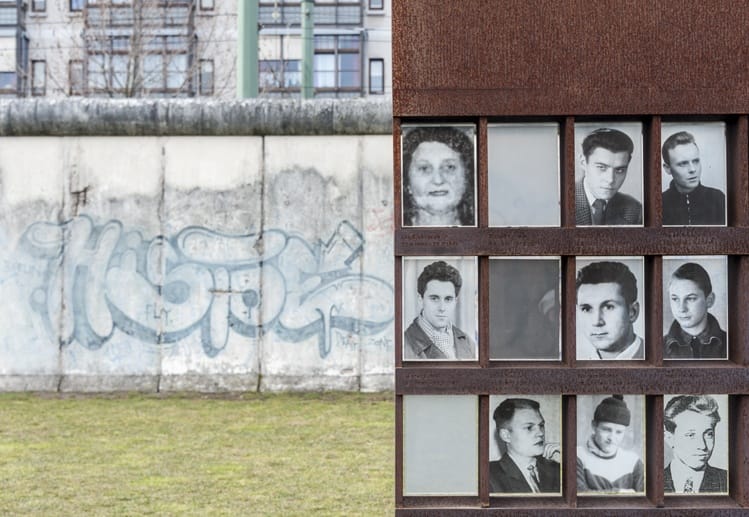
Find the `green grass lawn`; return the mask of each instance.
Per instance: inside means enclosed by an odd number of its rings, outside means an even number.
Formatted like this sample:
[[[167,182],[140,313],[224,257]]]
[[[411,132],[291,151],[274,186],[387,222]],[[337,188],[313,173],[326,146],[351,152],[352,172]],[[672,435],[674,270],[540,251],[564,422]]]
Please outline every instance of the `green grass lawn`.
[[[226,397],[125,395],[90,397],[39,395],[0,395],[0,515],[393,515],[393,394],[327,394],[231,395]]]

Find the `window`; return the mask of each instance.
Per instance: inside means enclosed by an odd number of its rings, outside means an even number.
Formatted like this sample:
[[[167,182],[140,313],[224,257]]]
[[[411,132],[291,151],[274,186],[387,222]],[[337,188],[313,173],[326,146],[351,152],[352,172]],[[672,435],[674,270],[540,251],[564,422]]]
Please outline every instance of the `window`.
[[[41,96],[45,95],[46,79],[46,62],[41,60],[37,61],[32,61],[32,96]]]
[[[105,64],[107,60],[105,55],[91,55],[88,59],[88,87],[92,90],[104,90],[108,84]]]
[[[172,90],[177,90],[183,88],[187,80],[188,64],[188,56],[184,54],[177,54],[168,56],[166,75],[166,88]]]
[[[369,0],[369,2],[368,6],[369,10],[384,10],[384,0]]]
[[[116,54],[111,56],[110,55],[111,71],[111,85],[114,90],[123,90],[128,88],[129,78],[128,73],[129,55]]]
[[[361,83],[360,62],[358,54],[340,54],[338,57],[338,85],[342,88],[358,88]]]
[[[334,90],[335,96],[344,91],[351,92],[358,92],[361,87],[361,70],[360,37],[348,35],[315,36],[314,77],[314,84],[315,88],[326,90]]]
[[[213,10],[214,8],[214,1],[212,0],[200,0],[200,9],[203,10]]]
[[[83,95],[84,81],[84,76],[83,61],[77,60],[71,60],[69,63],[69,95]]]
[[[158,54],[145,55],[143,62],[143,84],[146,89],[158,89],[162,87],[163,79],[163,56]]]
[[[124,95],[128,96],[192,94],[193,79],[197,85],[199,67],[191,68],[190,39],[183,36],[145,35],[139,43],[141,51],[137,57],[131,52],[136,44],[129,36],[113,36],[99,40],[90,40],[87,45],[88,59],[83,82],[87,87],[87,93],[103,93],[113,96]],[[74,74],[83,67],[74,65],[70,74]]]
[[[32,12],[42,12],[46,11],[46,0],[32,0],[31,4],[32,8]]]
[[[199,95],[213,95],[214,91],[214,64],[213,60],[200,60],[199,69]]]
[[[314,57],[314,84],[315,88],[335,88],[335,54],[316,54]]]
[[[369,64],[369,94],[384,94],[384,59],[370,59]]]
[[[10,26],[18,24],[18,10],[15,5],[9,6],[0,6],[0,25],[6,26]]]
[[[72,12],[77,12],[82,11],[85,3],[85,0],[70,0],[70,4],[69,4],[71,13]],[[91,2],[89,3],[93,3],[95,2]]]
[[[15,72],[0,72],[0,92],[6,93],[11,92],[15,93],[17,85],[17,76]]]
[[[259,63],[259,86],[267,90],[284,89],[296,89],[300,87],[301,83],[301,60],[261,60]]]

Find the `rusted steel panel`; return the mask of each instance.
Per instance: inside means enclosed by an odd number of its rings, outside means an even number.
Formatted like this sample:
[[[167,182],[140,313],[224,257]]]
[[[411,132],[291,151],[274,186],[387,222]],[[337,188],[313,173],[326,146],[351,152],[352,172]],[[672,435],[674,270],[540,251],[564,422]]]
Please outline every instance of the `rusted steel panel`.
[[[554,366],[526,364],[522,366],[481,368],[477,366],[467,366],[459,368],[422,365],[401,368],[396,371],[396,393],[404,394],[578,394],[615,393],[638,394],[669,394],[686,393],[737,394],[749,392],[749,369],[726,362],[713,362],[709,365],[695,361],[678,361],[677,365],[669,363],[662,367],[655,367],[631,361],[596,361],[593,365],[589,362],[576,362],[576,368],[568,368],[562,365]]]
[[[443,228],[403,229],[395,234],[395,255],[488,255],[511,256],[538,255],[552,256],[561,255],[584,255],[603,256],[626,255],[631,256],[654,255],[703,255],[707,254],[738,255],[749,254],[749,228],[725,227],[614,228],[609,227],[585,227],[583,228]]]
[[[645,0],[533,0],[393,0],[393,107],[395,116],[538,115],[740,113],[748,113],[749,51],[749,5],[746,1],[686,0],[676,3]]]

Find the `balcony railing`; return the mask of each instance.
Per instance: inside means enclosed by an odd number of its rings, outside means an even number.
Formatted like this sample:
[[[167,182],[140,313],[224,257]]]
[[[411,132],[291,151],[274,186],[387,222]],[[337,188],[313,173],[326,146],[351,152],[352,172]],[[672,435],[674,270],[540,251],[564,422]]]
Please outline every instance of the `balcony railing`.
[[[361,2],[342,1],[334,4],[328,3],[315,3],[313,14],[315,26],[362,26],[362,9]],[[272,27],[276,26],[301,26],[301,6],[300,2],[290,3],[261,1],[259,5],[259,23],[264,26]]]
[[[175,0],[159,2],[151,2],[131,5],[118,2],[111,3],[99,2],[94,3],[89,0],[85,10],[85,23],[87,28],[104,28],[131,27],[135,24],[146,29],[173,27],[190,27],[193,22],[194,1],[190,0]]]

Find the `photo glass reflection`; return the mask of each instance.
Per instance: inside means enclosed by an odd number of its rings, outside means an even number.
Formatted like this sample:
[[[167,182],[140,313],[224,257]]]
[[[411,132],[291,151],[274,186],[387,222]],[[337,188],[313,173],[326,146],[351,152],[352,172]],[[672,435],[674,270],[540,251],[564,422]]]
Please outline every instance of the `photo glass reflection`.
[[[505,360],[559,360],[561,356],[560,335],[560,257],[491,257],[489,264],[489,293],[490,315],[489,321],[490,359]]]
[[[405,496],[444,495],[478,495],[478,397],[473,395],[404,395],[403,400],[403,491]]]
[[[488,163],[489,226],[560,226],[559,154],[559,125],[555,123],[513,123],[511,124],[489,124],[487,129]]]

